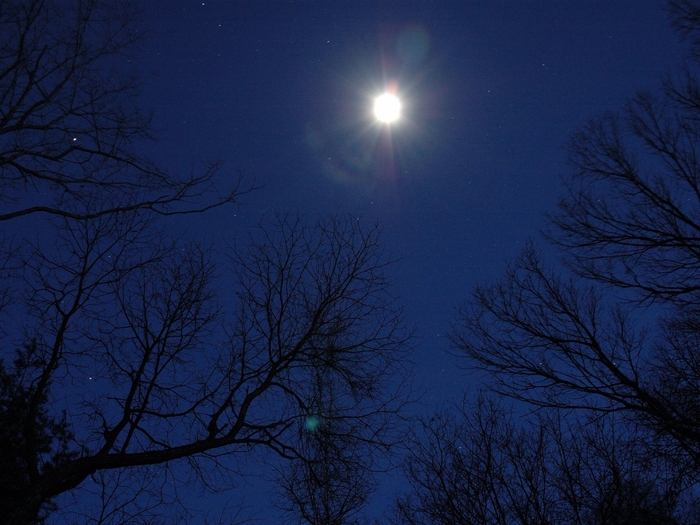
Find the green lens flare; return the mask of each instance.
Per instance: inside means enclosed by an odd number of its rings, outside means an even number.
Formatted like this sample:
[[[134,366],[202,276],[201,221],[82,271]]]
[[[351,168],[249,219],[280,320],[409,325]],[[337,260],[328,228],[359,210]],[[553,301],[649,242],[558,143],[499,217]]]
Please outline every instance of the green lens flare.
[[[320,424],[320,419],[316,416],[310,416],[306,418],[305,424],[305,428],[309,431],[313,432],[314,431],[318,428]]]

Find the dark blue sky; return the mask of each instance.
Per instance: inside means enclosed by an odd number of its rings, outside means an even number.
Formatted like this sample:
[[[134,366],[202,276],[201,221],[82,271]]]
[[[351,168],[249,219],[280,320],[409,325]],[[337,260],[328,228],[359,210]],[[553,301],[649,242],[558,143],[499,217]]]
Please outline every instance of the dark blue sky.
[[[472,381],[458,372],[444,336],[454,311],[477,281],[498,277],[507,259],[517,254],[528,236],[536,236],[544,212],[554,207],[566,167],[564,146],[571,133],[603,111],[618,109],[637,89],[657,89],[664,74],[682,61],[682,46],[670,27],[663,0],[536,0],[349,2],[199,1],[147,2],[143,20],[148,39],[134,60],[147,79],[143,92],[143,104],[154,108],[161,139],[150,153],[171,170],[190,170],[202,160],[224,158],[223,177],[233,177],[239,169],[264,186],[233,207],[182,224],[206,231],[218,242],[240,233],[276,209],[312,214],[341,211],[382,225],[388,250],[403,258],[394,268],[397,290],[420,334],[415,356],[428,407],[462,395]],[[394,80],[404,105],[404,117],[387,131],[373,121],[372,99]]]

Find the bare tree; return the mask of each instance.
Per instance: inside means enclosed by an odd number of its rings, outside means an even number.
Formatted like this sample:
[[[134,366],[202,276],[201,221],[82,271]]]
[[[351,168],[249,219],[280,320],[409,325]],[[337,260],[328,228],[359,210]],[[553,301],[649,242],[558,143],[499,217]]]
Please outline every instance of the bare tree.
[[[288,522],[313,525],[356,525],[362,522],[361,514],[368,498],[376,487],[376,482],[361,453],[368,447],[358,447],[356,442],[353,448],[344,448],[347,440],[334,438],[331,431],[320,429],[312,436],[306,438],[305,457],[294,461],[279,478],[285,505],[281,505],[288,517]]]
[[[138,142],[152,138],[150,118],[136,104],[140,79],[129,66],[129,54],[135,50],[144,30],[137,25],[138,11],[132,0],[59,2],[52,0],[4,1],[0,10],[0,201],[3,205],[0,221],[41,213],[77,218],[86,218],[133,209],[146,209],[159,214],[185,213],[199,211],[231,202],[240,194],[239,181],[222,194],[212,185],[220,163],[213,163],[200,173],[177,177],[164,172],[138,152]],[[93,207],[78,212],[71,204],[84,201],[90,197]]]
[[[557,213],[553,214],[545,237],[560,250],[565,268],[558,271],[548,266],[533,243],[528,246],[520,258],[512,262],[500,283],[479,285],[460,313],[454,327],[453,342],[460,353],[468,358],[467,367],[489,371],[501,393],[542,406],[610,412],[624,411],[657,437],[659,445],[700,467],[700,424],[697,419],[700,378],[697,361],[700,279],[700,164],[697,157],[700,134],[700,91],[693,63],[675,79],[667,78],[659,94],[640,93],[618,113],[608,113],[588,124],[572,138],[569,148],[572,171]],[[699,30],[697,1],[670,2],[679,27],[690,37]]]
[[[609,418],[568,423],[560,418],[541,414],[523,421],[492,400],[482,399],[477,406],[439,414],[423,422],[422,431],[414,437],[404,470],[410,490],[398,498],[394,523],[409,525],[509,525],[519,524],[596,525],[688,524],[695,523],[692,506],[680,500],[676,476],[664,459],[651,457],[642,438],[624,425]]]
[[[222,193],[213,185],[218,163],[205,168],[201,174],[173,177],[139,154],[140,141],[151,139],[150,117],[135,104],[140,81],[127,63],[141,36],[136,7],[131,1],[62,3],[49,0],[3,2],[0,11],[0,196],[4,205],[0,223],[17,225],[19,218],[33,216],[39,227],[30,236],[3,230],[0,301],[4,322],[0,416],[3,422],[1,521],[12,523],[37,523],[65,503],[89,492],[102,510],[92,518],[97,523],[152,519],[159,506],[178,500],[170,488],[182,470],[196,474],[205,483],[235,467],[237,456],[262,446],[287,458],[300,458],[306,452],[295,429],[309,415],[311,377],[328,352],[318,350],[332,338],[338,341],[330,368],[343,393],[337,403],[337,420],[354,422],[341,427],[369,449],[390,445],[393,420],[404,399],[401,387],[391,390],[408,335],[383,273],[386,264],[375,229],[362,229],[357,221],[340,218],[310,226],[299,219],[281,218],[246,248],[233,253],[235,305],[225,303],[210,250],[201,244],[168,241],[170,234],[156,216],[201,212],[233,201],[243,193],[240,176]]]
[[[347,444],[362,444],[369,457],[387,450],[394,438],[394,421],[405,400],[401,379],[409,335],[384,273],[388,260],[381,251],[377,228],[363,228],[355,218],[333,218],[311,225],[298,218],[279,217],[232,254],[233,277],[225,280],[205,244],[175,240],[159,216],[200,212],[235,201],[244,191],[237,176],[226,192],[214,186],[218,162],[198,173],[179,177],[166,173],[140,154],[142,140],[151,139],[150,117],[135,104],[139,81],[128,62],[141,36],[135,5],[129,0],[60,2],[51,0],[10,1],[0,4],[0,225],[4,225],[0,247],[2,361],[0,371],[0,467],[0,522],[34,524],[92,497],[74,519],[99,523],[154,520],[159,508],[177,502],[182,477],[198,477],[205,484],[221,482],[253,448],[265,448],[287,459],[313,459],[297,429],[318,410],[312,403],[314,378],[320,366],[332,375],[338,393],[334,402],[335,434]],[[224,282],[232,283],[233,296],[217,292]],[[86,516],[93,502],[99,513]],[[375,460],[357,466],[371,468]]]
[[[439,413],[422,423],[421,432],[414,437],[405,466],[405,474],[412,491],[397,500],[397,522],[405,524],[490,524],[547,523],[551,512],[547,508],[549,503],[544,492],[547,473],[544,467],[544,440],[531,440],[524,430],[517,430],[504,410],[487,400],[473,410],[468,409],[458,416],[450,412]],[[513,463],[508,456],[521,446]]]
[[[219,187],[216,177],[222,162],[210,163],[197,172],[174,175],[162,170],[142,154],[144,141],[152,140],[151,114],[138,107],[139,76],[131,65],[131,54],[137,51],[144,31],[138,22],[139,11],[134,0],[86,0],[65,3],[54,0],[7,0],[0,7],[0,223],[5,226],[0,232],[0,311],[14,299],[16,275],[24,263],[21,251],[25,246],[26,236],[17,234],[13,227],[19,219],[33,217],[38,231],[52,226],[38,222],[43,217],[57,216],[79,220],[95,219],[107,214],[136,212],[162,216],[200,212],[234,202],[253,186],[242,187],[243,175],[232,176],[227,187]],[[26,228],[27,221],[21,221],[21,228]]]
[[[326,355],[319,356],[319,361],[312,380],[313,388],[308,392],[311,396],[307,403],[310,415],[298,424],[303,455],[280,470],[278,482],[280,488],[281,502],[280,506],[286,513],[290,523],[317,525],[348,525],[360,523],[357,518],[376,484],[372,471],[377,468],[374,451],[362,440],[356,438],[360,435],[355,428],[355,422],[342,417],[344,399],[357,399],[361,391],[367,391],[366,386],[355,392],[347,390],[347,385],[335,377],[334,366],[336,343],[333,337],[321,351]]]
[[[668,0],[669,10],[672,16],[674,28],[679,32],[683,39],[690,43],[690,56],[696,61],[700,56],[700,7],[695,0]]]
[[[236,459],[261,446],[286,458],[311,460],[296,429],[320,414],[313,402],[318,368],[325,368],[338,389],[333,406],[334,438],[362,445],[370,455],[384,451],[395,439],[395,419],[406,399],[401,380],[409,335],[383,272],[388,262],[382,253],[376,228],[366,229],[354,218],[333,218],[310,226],[298,218],[281,217],[233,255],[237,302],[233,319],[225,314],[216,290],[215,268],[206,250],[196,245],[168,246],[156,244],[149,222],[139,222],[137,214],[111,214],[88,222],[65,219],[54,251],[44,246],[32,256],[25,277],[24,333],[32,342],[31,367],[21,364],[13,373],[31,394],[18,452],[30,460],[23,501],[15,502],[13,523],[32,522],[59,495],[73,491],[92,475],[155,465],[190,467],[206,479],[215,468],[235,468]],[[55,418],[66,412],[60,421],[67,439],[55,441],[52,450],[37,448],[47,414]],[[68,451],[53,462],[59,444]],[[372,466],[359,462],[358,469]]]

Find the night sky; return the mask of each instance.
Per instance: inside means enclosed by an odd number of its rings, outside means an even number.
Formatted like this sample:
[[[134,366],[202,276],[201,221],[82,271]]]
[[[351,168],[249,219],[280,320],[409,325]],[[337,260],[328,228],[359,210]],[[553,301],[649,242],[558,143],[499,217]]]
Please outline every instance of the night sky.
[[[153,107],[160,140],[146,152],[172,172],[197,170],[202,162],[220,158],[226,162],[220,176],[234,178],[239,170],[262,188],[242,198],[239,204],[176,224],[185,233],[204,231],[220,246],[278,210],[297,211],[311,217],[319,213],[346,213],[382,227],[387,250],[401,259],[392,270],[397,292],[419,337],[415,353],[417,383],[425,393],[417,413],[425,413],[474,389],[473,379],[458,370],[445,336],[455,309],[478,281],[498,278],[508,258],[516,256],[528,237],[537,237],[545,212],[554,208],[567,169],[565,147],[568,137],[588,120],[608,110],[618,110],[637,89],[656,89],[664,76],[683,60],[683,47],[670,27],[663,0],[530,0],[361,2],[192,1],[148,2],[141,22],[146,35],[142,49],[131,59],[144,77],[143,106]],[[378,124],[372,112],[373,99],[394,84],[403,103],[402,118],[390,126]],[[382,479],[385,496],[400,486],[397,477]],[[257,484],[233,494],[234,500]]]

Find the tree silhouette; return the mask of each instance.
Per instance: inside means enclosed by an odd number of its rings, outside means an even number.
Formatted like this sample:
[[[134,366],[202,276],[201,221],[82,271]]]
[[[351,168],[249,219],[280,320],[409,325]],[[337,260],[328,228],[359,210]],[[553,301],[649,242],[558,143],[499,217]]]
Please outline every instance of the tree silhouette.
[[[39,213],[76,218],[89,218],[113,212],[141,209],[164,215],[200,211],[232,202],[242,193],[239,180],[221,194],[212,183],[221,163],[213,163],[198,174],[175,176],[164,172],[138,152],[137,143],[152,138],[151,117],[136,105],[140,79],[128,65],[129,54],[135,51],[142,34],[137,25],[138,11],[132,0],[109,2],[95,0],[67,3],[50,0],[4,1],[0,15],[0,181],[1,222]]]
[[[491,399],[482,398],[476,406],[441,413],[422,423],[422,430],[412,438],[404,473],[411,490],[398,498],[393,523],[404,525],[524,525],[528,524],[585,525],[675,525],[696,523],[694,504],[679,497],[682,488],[672,463],[649,454],[643,435],[637,434],[620,421],[599,418],[569,422],[556,416],[542,414],[524,421]]]
[[[479,286],[461,310],[454,327],[453,342],[471,368],[489,371],[499,392],[543,407],[580,408],[601,412],[624,412],[656,436],[660,452],[675,454],[694,465],[695,472],[700,464],[700,424],[698,418],[698,385],[697,346],[700,288],[700,164],[697,156],[700,133],[700,90],[692,62],[676,79],[668,78],[658,94],[639,93],[618,113],[608,113],[592,121],[572,138],[569,148],[572,170],[557,212],[551,216],[546,238],[561,252],[565,270],[555,270],[546,264],[533,242],[510,266],[501,282]],[[688,1],[670,3],[678,27],[692,40],[700,29],[697,3]]]
[[[292,523],[315,525],[349,525],[359,523],[357,517],[376,484],[373,477],[376,460],[373,449],[354,437],[358,435],[354,420],[342,417],[348,400],[369,394],[373,386],[356,384],[350,389],[343,389],[349,385],[337,379],[334,369],[337,344],[333,338],[325,346],[319,349],[318,364],[312,379],[311,396],[307,403],[309,416],[299,424],[301,446],[304,450],[303,457],[293,461],[280,472],[279,481],[283,509]]]
[[[232,256],[237,300],[233,317],[226,315],[215,291],[215,270],[207,251],[196,245],[172,247],[154,245],[147,225],[125,222],[115,213],[96,221],[74,223],[66,218],[55,260],[43,252],[35,254],[25,280],[27,331],[35,334],[32,367],[15,362],[29,396],[27,420],[38,421],[63,406],[71,416],[65,423],[67,453],[38,469],[23,502],[15,502],[18,523],[35,519],[41,508],[57,496],[77,488],[94,473],[178,462],[207,471],[230,464],[253,447],[265,447],[285,458],[312,461],[296,429],[317,412],[310,402],[314,397],[319,366],[333,376],[338,393],[333,406],[333,436],[348,445],[361,444],[369,452],[394,442],[394,419],[406,400],[400,380],[408,335],[382,272],[386,264],[375,229],[364,229],[355,218],[335,218],[310,225],[297,218],[281,217]],[[41,425],[26,427],[19,443],[38,442],[44,431]]]
[[[8,372],[4,364],[0,360],[0,451],[0,466],[3,496],[0,502],[0,516],[9,516],[13,514],[15,505],[24,499],[43,472],[48,472],[59,467],[77,456],[69,449],[73,438],[68,428],[65,414],[54,416],[48,412],[46,395],[38,400],[39,410],[31,410],[31,405],[37,396],[32,385],[26,384],[20,374],[28,372],[39,364],[36,360],[36,347],[32,344],[20,351],[12,367],[13,373]],[[35,511],[36,521],[43,522],[45,515]]]
[[[115,523],[155,521],[161,508],[172,513],[178,502],[178,488],[191,479],[221,488],[237,476],[237,462],[262,448],[285,459],[312,461],[312,449],[298,429],[310,415],[316,374],[322,366],[334,380],[334,437],[351,447],[361,445],[368,457],[384,451],[395,439],[396,417],[405,402],[405,353],[410,336],[384,273],[390,261],[382,251],[378,230],[349,217],[320,218],[312,224],[299,217],[280,215],[266,221],[244,241],[228,248],[228,266],[210,246],[175,236],[163,216],[201,212],[233,202],[244,193],[239,176],[225,192],[213,185],[219,163],[206,167],[200,175],[172,176],[139,154],[141,141],[151,139],[150,118],[135,103],[139,82],[126,60],[139,41],[138,12],[131,0],[62,3],[50,0],[10,1],[0,6],[0,225],[0,302],[2,354],[0,373],[0,466],[0,520],[4,523],[38,523],[54,512],[66,521],[69,506],[75,522]],[[335,340],[331,360],[326,348]]]

